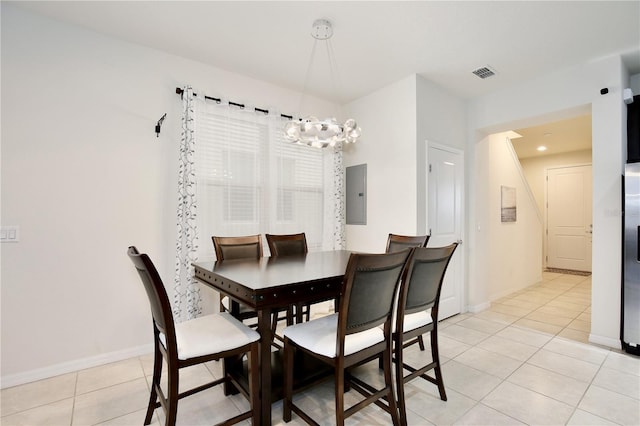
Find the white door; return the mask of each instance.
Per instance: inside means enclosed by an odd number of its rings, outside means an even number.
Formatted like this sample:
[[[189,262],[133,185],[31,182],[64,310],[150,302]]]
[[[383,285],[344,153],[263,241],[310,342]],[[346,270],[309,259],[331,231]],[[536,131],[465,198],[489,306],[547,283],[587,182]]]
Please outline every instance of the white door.
[[[445,246],[457,241],[462,244],[463,206],[464,162],[463,152],[435,144],[428,143],[427,165],[428,193],[428,228],[431,236],[427,246],[432,247]],[[446,273],[440,298],[439,320],[461,313],[464,270],[463,246],[459,245],[451,260]]]
[[[547,267],[583,271],[591,271],[592,219],[592,170],[591,165],[549,169],[547,175]]]

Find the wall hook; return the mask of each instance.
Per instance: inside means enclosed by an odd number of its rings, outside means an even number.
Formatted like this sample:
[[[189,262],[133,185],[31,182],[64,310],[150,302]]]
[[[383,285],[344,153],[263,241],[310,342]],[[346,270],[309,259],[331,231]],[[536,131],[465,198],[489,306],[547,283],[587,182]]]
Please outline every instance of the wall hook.
[[[166,117],[166,112],[158,121],[155,127],[155,131],[157,135],[157,137],[159,137],[161,126],[163,122]]]

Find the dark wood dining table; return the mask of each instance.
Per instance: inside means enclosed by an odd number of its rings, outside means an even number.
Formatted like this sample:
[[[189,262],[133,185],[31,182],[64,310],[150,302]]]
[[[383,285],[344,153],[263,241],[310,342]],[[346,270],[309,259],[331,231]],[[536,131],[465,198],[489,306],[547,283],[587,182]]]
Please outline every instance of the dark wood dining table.
[[[271,402],[281,398],[281,390],[276,385],[274,378],[281,367],[276,364],[281,361],[272,349],[271,315],[281,309],[300,304],[312,303],[334,299],[339,296],[342,281],[351,252],[343,250],[333,251],[311,252],[304,255],[298,255],[252,259],[199,262],[193,263],[196,279],[206,285],[212,287],[237,303],[241,303],[257,311],[257,330],[261,336],[260,351],[260,411],[261,425],[271,425]]]

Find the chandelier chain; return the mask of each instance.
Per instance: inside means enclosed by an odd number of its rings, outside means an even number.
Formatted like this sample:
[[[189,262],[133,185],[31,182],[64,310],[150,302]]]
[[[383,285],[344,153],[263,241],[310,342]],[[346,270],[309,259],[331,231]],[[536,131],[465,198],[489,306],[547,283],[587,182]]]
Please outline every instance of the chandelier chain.
[[[348,119],[342,124],[334,118],[319,119],[314,116],[310,116],[297,120],[293,119],[284,126],[285,138],[293,143],[322,148],[339,146],[343,143],[353,143],[361,136],[361,130],[354,119]],[[314,39],[308,66],[306,72],[303,91],[301,97],[299,111],[302,111],[302,104],[306,93],[314,63],[318,40],[324,41],[329,64],[330,76],[334,92],[338,92],[339,88],[336,84],[336,79],[340,79],[333,49],[330,39],[333,33],[330,21],[322,19],[314,21],[311,34]]]

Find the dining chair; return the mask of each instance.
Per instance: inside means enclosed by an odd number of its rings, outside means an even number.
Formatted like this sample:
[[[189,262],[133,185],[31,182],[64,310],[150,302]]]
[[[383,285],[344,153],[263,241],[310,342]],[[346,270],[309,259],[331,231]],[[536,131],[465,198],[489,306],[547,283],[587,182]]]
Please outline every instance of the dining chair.
[[[430,235],[410,236],[394,234],[390,233],[388,236],[386,250],[387,253],[406,249],[406,248],[419,247],[426,247],[430,237]],[[421,335],[417,337],[420,350],[424,351],[425,349],[423,338]]]
[[[212,239],[216,255],[216,259],[220,261],[225,260],[243,259],[254,258],[258,259],[263,256],[263,252],[261,234],[256,235],[232,237],[212,236]],[[225,295],[221,295],[220,302],[220,312],[229,312],[235,317],[243,321],[257,317],[257,312],[245,305],[240,303],[233,303],[229,297]]]
[[[298,233],[296,234],[265,234],[265,235],[271,256],[276,256],[299,255],[308,253],[308,248],[305,233]],[[299,304],[295,306],[295,314],[296,322],[301,322],[303,318],[308,322],[310,319],[310,304],[299,305]]]
[[[154,346],[154,364],[150,395],[144,425],[150,424],[155,409],[162,406],[165,416],[165,425],[175,426],[179,400],[223,383],[233,383],[251,403],[249,410],[223,422],[220,424],[234,424],[250,418],[255,426],[259,423],[259,370],[258,366],[259,334],[227,313],[217,313],[178,323],[174,322],[171,306],[163,283],[153,263],[147,254],[140,253],[134,245],[128,248],[128,255],[138,272],[147,294],[150,304],[153,322]],[[249,390],[247,393],[230,375],[179,393],[180,369],[207,362],[233,356],[239,357],[248,354]],[[166,396],[161,386],[161,375],[164,361],[167,367],[167,391]]]
[[[443,401],[447,400],[440,364],[438,344],[438,313],[441,290],[447,267],[457,246],[457,242],[444,247],[424,248],[415,248],[408,260],[402,279],[398,295],[392,329],[393,353],[397,392],[397,399],[401,424],[407,426],[406,406],[404,396],[404,384],[418,377],[437,385],[440,397]],[[415,367],[406,363],[403,358],[403,353],[406,348],[418,342],[417,338],[426,333],[430,333],[431,349],[431,361],[420,367]],[[431,370],[435,371],[433,377],[426,374]],[[408,375],[404,376],[404,370],[410,371]]]
[[[306,254],[308,251],[306,235],[303,231],[303,233],[291,234],[267,234],[265,235],[271,255],[272,256],[282,256],[289,255]]]
[[[409,236],[394,234],[390,233],[388,236],[386,249],[386,253],[403,250],[407,248],[416,247],[426,247],[427,244],[430,237],[430,235],[417,236]]]
[[[212,236],[212,239],[217,259],[222,261],[227,260],[257,258],[256,259],[263,257],[262,239],[260,234],[256,235],[226,237],[216,236]],[[221,297],[220,302],[220,311],[230,312],[234,316],[242,321],[257,318],[257,312],[249,307],[241,303],[232,301],[227,295]],[[284,320],[289,325],[293,323],[293,312],[291,308],[286,308],[273,313],[272,328],[273,338],[278,337],[276,334],[277,322]]]
[[[378,405],[390,414],[394,426],[400,423],[396,404],[392,376],[390,335],[392,308],[398,284],[403,272],[410,250],[386,254],[351,254],[342,284],[339,313],[286,327],[283,331],[284,339],[284,387],[283,418],[286,423],[292,419],[292,411],[310,424],[317,424],[312,418],[293,402],[295,362],[303,355],[312,357],[332,367],[334,371],[336,425],[343,425],[346,418],[372,403]],[[384,364],[384,387],[379,390],[350,374],[348,368],[382,355]],[[363,400],[345,409],[344,393],[347,386],[365,396]]]
[[[261,235],[259,235],[224,237],[220,236],[212,236],[212,239],[217,260],[245,259],[246,258],[259,258],[263,256],[262,242]]]

